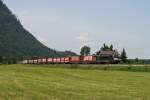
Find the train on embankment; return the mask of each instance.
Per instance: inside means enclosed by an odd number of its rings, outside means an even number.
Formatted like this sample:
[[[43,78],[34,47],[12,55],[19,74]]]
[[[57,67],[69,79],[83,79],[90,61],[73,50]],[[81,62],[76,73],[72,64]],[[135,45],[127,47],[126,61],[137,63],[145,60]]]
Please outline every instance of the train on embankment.
[[[99,54],[101,55],[96,55],[80,56],[76,56],[60,57],[50,57],[52,58],[43,57],[41,58],[35,57],[31,59],[27,59],[21,62],[23,64],[118,64],[120,62],[119,53],[114,50],[112,51],[103,51]]]

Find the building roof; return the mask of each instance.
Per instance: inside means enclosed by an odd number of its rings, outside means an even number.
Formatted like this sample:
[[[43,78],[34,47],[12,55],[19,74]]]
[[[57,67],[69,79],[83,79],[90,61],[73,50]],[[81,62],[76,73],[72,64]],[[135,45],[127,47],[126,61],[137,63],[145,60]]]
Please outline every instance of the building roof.
[[[120,55],[117,50],[112,50],[114,51],[108,50],[106,51],[101,51],[99,55],[102,56],[109,56],[116,57],[120,57]]]
[[[109,51],[111,50],[107,51],[102,51],[101,50],[100,55],[113,55],[114,53],[114,51]]]

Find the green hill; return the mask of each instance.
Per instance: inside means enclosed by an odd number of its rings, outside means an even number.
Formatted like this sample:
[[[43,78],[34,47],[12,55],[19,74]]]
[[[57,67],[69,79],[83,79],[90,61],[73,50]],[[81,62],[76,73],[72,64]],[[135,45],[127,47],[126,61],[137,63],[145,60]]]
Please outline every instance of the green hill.
[[[71,55],[75,55],[75,53],[66,51],[67,52],[61,52],[51,49],[50,49],[41,43],[29,32],[25,29],[23,27],[20,22],[17,18],[7,7],[4,3],[0,0],[0,55],[1,57],[12,58],[12,57],[15,58],[19,59],[32,57],[37,56],[41,57],[46,56],[62,56]]]

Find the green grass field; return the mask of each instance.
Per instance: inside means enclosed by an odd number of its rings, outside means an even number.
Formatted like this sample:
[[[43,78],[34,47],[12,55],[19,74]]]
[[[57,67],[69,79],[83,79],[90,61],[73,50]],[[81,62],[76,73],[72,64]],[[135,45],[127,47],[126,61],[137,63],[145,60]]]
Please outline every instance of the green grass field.
[[[77,68],[74,66],[72,66],[76,68],[67,68],[63,67],[60,65],[1,65],[0,68],[0,100],[150,100],[150,73],[148,72],[143,72],[123,71],[107,70],[89,69]]]

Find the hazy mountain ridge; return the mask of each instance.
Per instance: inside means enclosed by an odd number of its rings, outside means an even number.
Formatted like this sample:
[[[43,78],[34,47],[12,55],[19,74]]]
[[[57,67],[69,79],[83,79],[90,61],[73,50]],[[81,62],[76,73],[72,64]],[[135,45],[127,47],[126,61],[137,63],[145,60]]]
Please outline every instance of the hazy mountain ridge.
[[[32,34],[25,29],[23,27],[20,22],[17,18],[7,7],[4,3],[0,0],[0,56],[4,57],[8,57],[19,58],[19,59],[32,57],[36,56],[43,57],[52,56],[50,57],[62,56],[71,55],[75,55],[75,53],[66,51],[67,52],[62,52],[51,49],[50,49],[37,40]]]

